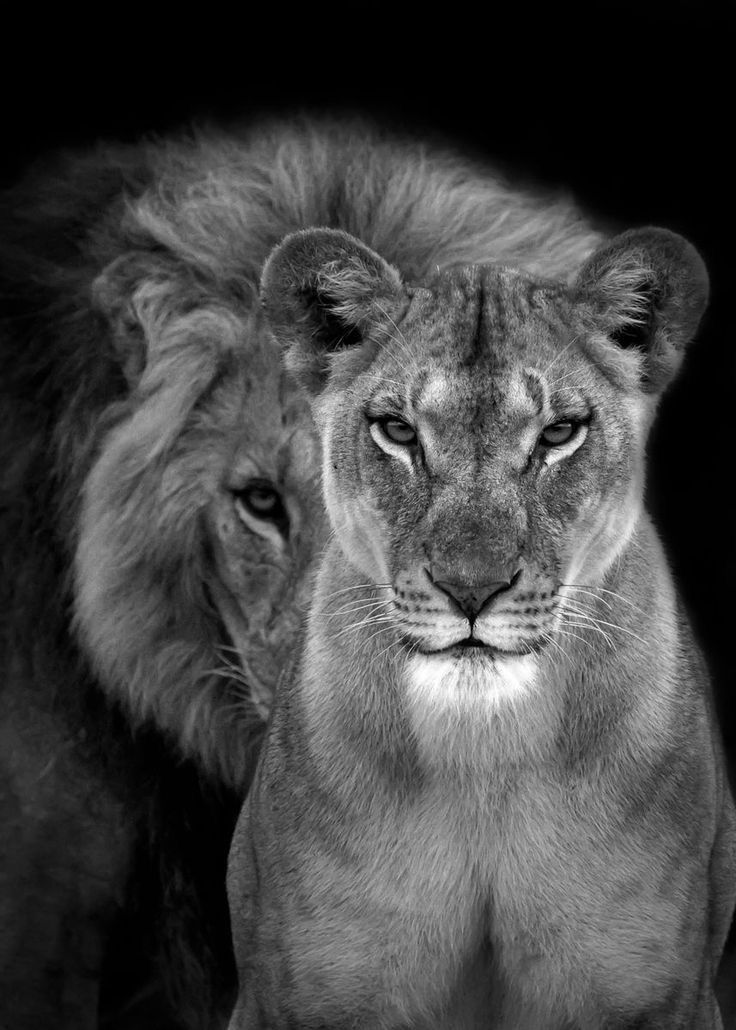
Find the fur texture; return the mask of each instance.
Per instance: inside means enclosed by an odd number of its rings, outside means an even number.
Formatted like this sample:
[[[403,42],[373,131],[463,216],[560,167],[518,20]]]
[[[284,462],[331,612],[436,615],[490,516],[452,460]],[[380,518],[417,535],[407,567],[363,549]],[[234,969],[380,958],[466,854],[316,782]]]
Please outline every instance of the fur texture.
[[[687,241],[662,229],[626,232],[596,250],[570,282],[542,279],[500,264],[465,265],[405,286],[395,268],[359,241],[329,229],[295,233],[276,249],[263,270],[262,297],[270,323],[309,395],[323,444],[323,494],[334,535],[320,567],[300,669],[281,689],[230,855],[229,888],[241,987],[230,1030],[345,1027],[541,1030],[723,1027],[713,987],[736,897],[736,821],[706,671],[678,600],[659,541],[643,506],[645,445],[660,395],[678,369],[708,300],[704,263]]]
[[[582,261],[596,235],[582,228],[569,205],[542,205],[444,154],[428,156],[423,148],[337,128],[305,129],[271,129],[244,141],[212,138],[194,147],[170,146],[153,152],[155,187],[127,205],[122,221],[130,251],[102,271],[93,288],[98,305],[117,327],[116,348],[131,363],[131,350],[144,348],[143,369],[127,409],[108,433],[103,451],[86,480],[77,559],[77,621],[104,683],[132,707],[136,718],[152,716],[182,747],[231,784],[243,784],[242,727],[229,702],[227,687],[209,672],[218,664],[201,588],[205,579],[196,522],[226,474],[222,462],[231,456],[221,442],[225,418],[247,442],[259,436],[266,411],[279,406],[274,395],[259,408],[240,400],[253,397],[252,383],[277,383],[273,354],[262,339],[255,296],[263,261],[276,241],[301,226],[332,225],[354,232],[384,253],[410,278],[426,274],[431,268],[503,254],[505,260],[553,275]],[[246,636],[250,663],[257,649],[272,657],[288,650],[294,601],[278,587],[259,590],[246,580],[234,592],[247,597],[247,626],[229,627],[232,637]],[[266,707],[275,682],[260,669],[250,671],[249,683]],[[315,464],[306,440],[293,465],[312,470]],[[277,610],[286,628],[280,639],[266,634]],[[298,541],[294,551],[308,555],[312,541]],[[254,607],[265,609],[254,632]],[[305,512],[305,530],[319,520]],[[210,400],[208,395],[217,380],[222,389]],[[310,488],[296,483],[297,496]]]
[[[2,812],[3,822],[0,1021],[16,1026],[94,1027],[100,977],[117,975],[108,940],[115,918],[126,908],[119,954],[135,951],[135,911],[153,934],[178,943],[176,1022],[212,1027],[228,1001],[229,955],[220,884],[233,803],[244,791],[273,691],[289,660],[309,591],[311,559],[324,543],[325,523],[317,485],[318,459],[306,406],[279,368],[280,356],[264,329],[256,292],[264,259],[286,233],[322,224],[356,233],[391,259],[409,280],[460,262],[502,259],[544,274],[565,275],[579,265],[599,240],[567,201],[543,200],[514,191],[486,169],[438,149],[385,136],[368,125],[278,124],[225,134],[214,132],[67,157],[33,175],[3,200],[1,373],[2,465]],[[143,868],[153,884],[130,897],[131,870]],[[198,829],[207,862],[194,854]],[[29,911],[38,921],[24,933]]]

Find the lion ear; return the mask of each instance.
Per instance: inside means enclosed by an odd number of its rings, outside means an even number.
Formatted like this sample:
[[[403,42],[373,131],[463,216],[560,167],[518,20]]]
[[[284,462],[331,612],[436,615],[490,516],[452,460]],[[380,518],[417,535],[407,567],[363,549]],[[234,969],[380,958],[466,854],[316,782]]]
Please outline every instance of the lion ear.
[[[648,227],[623,233],[593,254],[581,270],[577,283],[602,318],[606,334],[613,345],[622,350],[633,350],[641,354],[644,388],[651,392],[661,392],[677,373],[688,344],[694,337],[708,301],[708,276],[703,260],[693,246],[681,236],[664,229]]]
[[[148,361],[150,343],[147,338],[139,302],[141,290],[145,283],[164,290],[175,278],[171,270],[158,255],[144,251],[133,251],[117,257],[97,276],[92,285],[92,301],[96,310],[101,313],[111,327],[114,351],[130,388],[134,388],[139,382]]]
[[[326,381],[332,355],[360,346],[376,325],[386,326],[399,317],[408,300],[398,272],[381,257],[358,240],[339,230],[314,229],[291,233],[273,251],[265,264],[261,281],[261,299],[272,334],[286,349],[286,365],[313,394],[319,392]]]

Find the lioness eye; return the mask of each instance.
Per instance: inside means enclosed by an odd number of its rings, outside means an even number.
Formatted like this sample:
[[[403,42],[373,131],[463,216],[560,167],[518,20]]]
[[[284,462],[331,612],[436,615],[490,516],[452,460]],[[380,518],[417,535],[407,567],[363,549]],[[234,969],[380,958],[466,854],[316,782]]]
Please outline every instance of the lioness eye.
[[[399,419],[390,418],[379,420],[379,422],[382,430],[388,439],[394,443],[403,446],[409,446],[417,442],[417,435],[414,429],[410,425]]]
[[[281,497],[278,491],[268,483],[254,482],[237,492],[236,496],[238,501],[251,516],[257,519],[275,523],[283,533],[288,525],[288,517]]]
[[[571,421],[561,421],[545,427],[540,436],[540,443],[549,447],[559,446],[569,441],[575,433],[577,427],[575,423]]]

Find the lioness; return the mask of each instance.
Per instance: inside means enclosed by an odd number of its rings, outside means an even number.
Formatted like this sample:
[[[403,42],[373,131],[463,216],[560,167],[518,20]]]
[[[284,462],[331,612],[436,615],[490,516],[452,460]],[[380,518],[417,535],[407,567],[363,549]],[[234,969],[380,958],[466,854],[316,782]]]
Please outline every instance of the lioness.
[[[675,374],[707,302],[707,275],[697,252],[682,238],[659,228],[627,232],[598,248],[568,285],[498,265],[460,265],[410,285],[376,252],[342,232],[326,229],[292,234],[274,251],[263,272],[262,298],[270,325],[310,398],[323,445],[323,493],[334,535],[320,568],[300,668],[280,694],[230,857],[229,890],[242,989],[230,1029],[330,1027],[540,1030],[720,1027],[713,981],[734,905],[736,826],[704,667],[676,594],[657,536],[642,506],[645,443],[660,395]]]

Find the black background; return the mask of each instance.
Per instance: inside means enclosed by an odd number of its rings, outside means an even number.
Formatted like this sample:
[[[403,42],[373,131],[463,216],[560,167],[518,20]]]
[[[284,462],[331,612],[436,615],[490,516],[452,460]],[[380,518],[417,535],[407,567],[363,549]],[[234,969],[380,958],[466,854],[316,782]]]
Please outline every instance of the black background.
[[[170,131],[194,119],[231,119],[299,109],[365,111],[401,127],[441,134],[499,163],[508,173],[526,182],[565,187],[603,224],[619,228],[656,223],[683,233],[701,250],[712,276],[712,304],[684,373],[665,401],[651,447],[650,504],[659,521],[675,570],[717,678],[719,701],[729,748],[736,755],[736,681],[732,647],[736,553],[732,488],[735,371],[731,340],[734,269],[733,209],[734,75],[734,24],[732,3],[509,5],[503,7],[447,5],[417,9],[413,16],[375,6],[235,8],[179,7],[168,25],[152,25],[150,11],[132,6],[85,15],[73,23],[28,7],[4,33],[2,73],[5,148],[0,169],[1,182],[11,182],[32,159],[61,146],[83,146],[101,138],[129,139]]]

